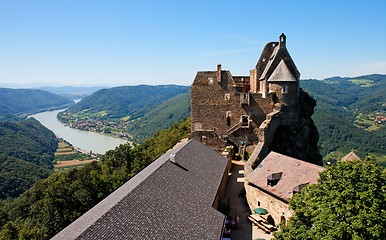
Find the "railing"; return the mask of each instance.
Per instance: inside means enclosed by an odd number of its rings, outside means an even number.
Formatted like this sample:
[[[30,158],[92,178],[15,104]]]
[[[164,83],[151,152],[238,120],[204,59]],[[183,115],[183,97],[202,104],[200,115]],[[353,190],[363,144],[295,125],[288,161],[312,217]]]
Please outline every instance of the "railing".
[[[227,135],[229,135],[236,131],[241,127],[241,123],[240,122],[238,123],[229,129],[227,131]]]

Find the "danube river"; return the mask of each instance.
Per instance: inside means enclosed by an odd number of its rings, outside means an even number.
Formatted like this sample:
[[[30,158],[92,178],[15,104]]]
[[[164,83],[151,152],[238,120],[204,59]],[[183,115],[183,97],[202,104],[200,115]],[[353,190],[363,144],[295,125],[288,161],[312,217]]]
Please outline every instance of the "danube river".
[[[127,140],[112,137],[100,134],[93,132],[83,131],[69,127],[60,122],[56,117],[58,113],[66,109],[61,109],[63,110],[49,111],[40,113],[29,116],[36,119],[43,125],[55,133],[59,137],[64,139],[73,145],[88,152],[91,151],[94,153],[104,154],[107,151],[113,149],[117,146],[121,144],[127,143]]]

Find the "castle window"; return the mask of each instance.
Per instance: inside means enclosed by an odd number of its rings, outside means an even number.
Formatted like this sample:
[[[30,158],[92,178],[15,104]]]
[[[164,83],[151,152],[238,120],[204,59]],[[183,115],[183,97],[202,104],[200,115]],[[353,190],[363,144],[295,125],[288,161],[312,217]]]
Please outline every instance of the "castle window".
[[[226,114],[227,127],[228,126],[232,125],[231,124],[231,111],[227,111]]]
[[[242,115],[240,119],[241,127],[245,127],[248,128],[249,126],[249,116],[245,115]]]
[[[245,104],[249,105],[249,92],[245,93],[240,93],[240,103],[241,105]]]
[[[288,93],[288,85],[284,85],[282,89],[282,93]]]
[[[224,96],[224,100],[227,101],[231,100],[230,99],[230,93],[226,93]]]

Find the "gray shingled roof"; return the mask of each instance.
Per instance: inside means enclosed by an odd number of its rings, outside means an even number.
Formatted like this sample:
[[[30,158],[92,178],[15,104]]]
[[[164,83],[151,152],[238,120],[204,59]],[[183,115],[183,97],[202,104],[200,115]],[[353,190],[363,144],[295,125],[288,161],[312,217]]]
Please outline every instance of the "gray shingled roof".
[[[268,82],[295,82],[297,81],[285,63],[283,59],[282,59],[274,71],[271,75],[268,80]]]
[[[257,77],[260,79],[258,80],[268,80],[278,66],[281,61],[285,61],[284,62],[291,74],[295,79],[295,80],[299,79],[300,75],[300,74],[297,68],[285,46],[280,46],[278,42],[271,42],[273,43],[268,43],[264,49],[262,54],[261,56],[270,56],[266,63],[261,61],[260,60],[263,57],[260,57],[259,61],[257,65],[256,64],[256,68],[264,68],[261,75]],[[270,47],[272,44],[276,44],[274,48]]]
[[[270,71],[272,67],[273,62],[274,62],[278,52],[280,49],[279,45],[277,45],[273,50],[271,55],[270,58],[269,58],[264,70],[262,74],[259,79],[262,80],[266,78],[268,74],[268,71]]]
[[[321,172],[325,169],[323,167],[300,160],[281,154],[272,151],[268,155],[258,166],[253,172],[249,174],[247,178],[248,182],[265,191],[284,200],[287,200],[291,198],[293,194],[293,190],[300,185],[316,183],[319,176],[319,172]],[[276,173],[282,173],[279,181],[273,186],[269,186],[267,183],[267,178],[271,175]]]
[[[227,165],[227,159],[195,140],[191,140],[169,151],[154,162],[93,208],[55,236],[53,239],[220,239],[225,216],[212,207],[217,192]],[[170,154],[176,153],[176,163],[169,161]]]

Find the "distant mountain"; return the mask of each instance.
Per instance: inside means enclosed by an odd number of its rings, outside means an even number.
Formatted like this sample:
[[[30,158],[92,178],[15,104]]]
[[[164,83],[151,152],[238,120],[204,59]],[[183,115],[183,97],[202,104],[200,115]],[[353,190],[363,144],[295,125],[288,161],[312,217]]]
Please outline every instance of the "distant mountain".
[[[71,100],[75,100],[82,99],[101,89],[110,88],[108,87],[104,87],[100,86],[94,87],[77,87],[69,86],[55,87],[48,86],[44,87],[37,88],[38,90],[42,90],[50,92],[59,95]]]
[[[63,97],[46,91],[29,89],[18,89],[0,88],[0,119],[3,118],[8,119],[16,114],[28,114],[57,107],[62,107],[69,106],[73,104],[73,102]]]
[[[117,87],[109,89],[102,89],[85,98],[64,112],[63,115],[67,114],[75,114],[93,118],[106,119],[115,119],[122,118],[135,119],[141,117],[156,106],[170,98],[182,93],[187,93],[191,87],[186,86],[168,85],[153,86],[145,85],[140,85],[138,86],[129,86]]]
[[[134,140],[141,142],[146,139],[154,135],[157,131],[171,127],[172,125],[180,122],[185,119],[189,117],[190,113],[190,93],[183,93],[169,99],[152,109],[148,112],[141,118],[131,124],[128,128],[128,130],[135,138]]]
[[[48,177],[53,167],[54,152],[56,151],[57,145],[56,136],[50,131],[33,118],[29,118],[20,122],[0,122],[0,199],[8,197],[15,197],[29,188],[33,183],[42,178]]]
[[[375,74],[350,78],[334,77],[321,80],[301,80],[300,86],[318,101],[313,118],[319,131],[320,137],[319,143],[321,147],[320,151],[325,158],[333,157],[337,158],[342,157],[354,148],[362,157],[370,152],[376,154],[382,165],[386,166],[386,145],[384,140],[386,136],[386,122],[380,120],[376,121],[386,114],[386,75]]]

